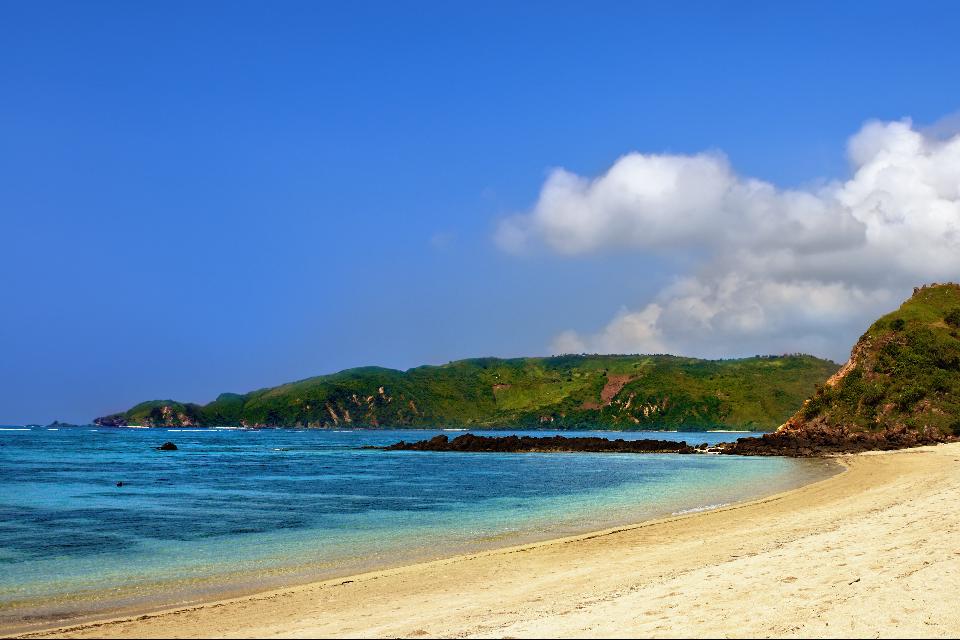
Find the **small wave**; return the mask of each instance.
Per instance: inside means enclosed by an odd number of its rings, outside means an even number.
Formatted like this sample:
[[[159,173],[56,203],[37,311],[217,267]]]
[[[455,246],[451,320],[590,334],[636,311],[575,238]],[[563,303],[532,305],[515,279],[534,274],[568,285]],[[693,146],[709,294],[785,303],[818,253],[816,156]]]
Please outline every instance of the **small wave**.
[[[59,428],[49,428],[46,430],[51,431],[59,431]]]
[[[27,428],[0,428],[0,431],[31,431],[31,429]]]
[[[702,512],[716,509],[724,507],[729,505],[731,503],[718,503],[709,505],[691,508],[678,511],[672,513],[673,516],[683,515]]]

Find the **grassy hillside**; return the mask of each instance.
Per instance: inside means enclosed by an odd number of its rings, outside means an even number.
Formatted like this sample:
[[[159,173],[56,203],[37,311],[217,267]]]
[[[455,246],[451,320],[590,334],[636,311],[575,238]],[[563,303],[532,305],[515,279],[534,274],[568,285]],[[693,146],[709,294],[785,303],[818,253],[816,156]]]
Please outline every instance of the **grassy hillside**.
[[[854,347],[850,361],[810,399],[786,426],[786,430],[800,430],[811,427],[838,427],[862,431],[908,430],[919,432],[934,430],[947,436],[960,435],[960,284],[938,284],[915,289],[914,295],[898,309],[874,322]]]
[[[99,424],[134,424],[155,426],[216,425],[303,426],[322,428],[349,426],[390,427],[446,426],[481,428],[485,427],[659,429],[735,428],[761,430],[777,427],[838,367],[832,362],[802,355],[710,361],[670,356],[611,355],[505,359],[471,359],[401,371],[374,367],[353,369],[242,394],[223,394],[206,406],[163,399],[142,403],[123,413],[96,419]]]

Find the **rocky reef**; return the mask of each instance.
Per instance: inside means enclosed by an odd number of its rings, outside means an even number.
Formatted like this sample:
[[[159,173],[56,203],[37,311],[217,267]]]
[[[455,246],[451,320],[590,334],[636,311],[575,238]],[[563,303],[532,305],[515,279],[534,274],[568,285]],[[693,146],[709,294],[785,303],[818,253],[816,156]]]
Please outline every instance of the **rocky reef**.
[[[719,447],[721,453],[733,455],[808,457],[900,449],[941,443],[954,439],[934,428],[912,429],[902,426],[876,431],[855,430],[845,426],[814,425],[796,429],[784,429],[757,437],[740,438],[735,443],[725,443]]]
[[[465,434],[450,440],[446,435],[439,435],[431,439],[414,442],[401,441],[382,449],[390,450],[473,452],[563,452],[628,453],[673,453],[690,454],[706,450],[705,446],[699,450],[682,441],[649,439],[639,440],[609,439],[597,437],[569,437],[557,436],[544,437],[516,436],[494,437]]]
[[[94,420],[93,424],[97,426],[112,427],[122,427],[127,426],[128,421],[125,415],[120,413],[99,417]]]

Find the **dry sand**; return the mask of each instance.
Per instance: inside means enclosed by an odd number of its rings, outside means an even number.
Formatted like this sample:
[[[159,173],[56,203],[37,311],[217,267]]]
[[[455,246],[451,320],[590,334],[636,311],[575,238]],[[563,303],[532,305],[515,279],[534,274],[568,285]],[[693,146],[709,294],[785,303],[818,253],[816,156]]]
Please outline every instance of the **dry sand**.
[[[432,562],[136,618],[58,630],[40,635],[84,637],[445,637],[818,636],[960,636],[960,443],[897,452],[844,457],[847,472],[796,490],[741,505],[572,538]]]

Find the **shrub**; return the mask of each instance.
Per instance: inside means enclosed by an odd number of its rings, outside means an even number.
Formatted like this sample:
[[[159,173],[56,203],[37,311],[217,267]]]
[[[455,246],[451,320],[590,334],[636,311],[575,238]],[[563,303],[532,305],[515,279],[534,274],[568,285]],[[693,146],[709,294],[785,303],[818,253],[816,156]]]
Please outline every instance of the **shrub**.
[[[953,309],[946,314],[945,318],[945,322],[949,325],[956,328],[960,328],[960,307]]]
[[[874,407],[879,404],[884,397],[884,390],[881,384],[873,384],[865,387],[862,396],[862,402],[867,406]]]
[[[950,425],[950,430],[954,436],[960,436],[960,420],[956,420]]]
[[[924,388],[917,386],[912,386],[904,389],[900,395],[897,402],[898,406],[901,411],[906,411],[913,407],[918,402],[926,396],[926,391]]]
[[[930,382],[930,386],[934,392],[941,392],[939,393],[950,391],[951,387],[949,377],[942,371],[938,371],[933,374]]]

